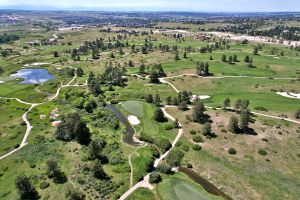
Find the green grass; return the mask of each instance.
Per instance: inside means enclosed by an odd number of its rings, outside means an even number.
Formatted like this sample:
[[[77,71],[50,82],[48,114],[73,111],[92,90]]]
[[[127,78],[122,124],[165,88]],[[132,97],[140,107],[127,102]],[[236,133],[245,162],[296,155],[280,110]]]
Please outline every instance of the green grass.
[[[267,109],[271,112],[278,114],[287,114],[292,115],[296,110],[299,106],[299,100],[280,96],[276,94],[276,92],[270,90],[281,91],[279,90],[287,91],[298,90],[299,82],[295,81],[285,80],[263,79],[243,78],[235,78],[213,79],[208,79],[188,77],[187,76],[179,78],[169,79],[180,91],[187,90],[187,91],[191,90],[194,94],[201,95],[210,95],[211,98],[204,101],[210,106],[222,106],[223,102],[226,98],[230,98],[233,107],[235,100],[240,99],[250,99],[250,106],[253,110],[256,107],[263,107]],[[190,87],[191,83],[194,87]]]
[[[125,101],[127,102],[122,102],[122,108],[123,108],[129,113],[134,114],[138,117],[143,117],[144,115],[143,104],[141,102],[135,101]]]
[[[156,200],[156,199],[153,194],[149,189],[144,188],[140,188],[138,189],[131,194],[127,199],[128,200],[142,200],[140,199],[149,200]]]
[[[1,142],[0,151],[0,155],[4,154],[9,151],[13,149],[14,149],[15,145],[20,144],[22,140],[25,133],[26,128],[26,124],[23,124],[22,116],[26,111],[29,107],[29,106],[20,103],[14,100],[8,100],[0,99],[0,144]]]
[[[157,185],[157,192],[159,195],[161,199],[168,200],[187,200],[185,199],[194,200],[207,200],[222,199],[224,198],[214,196],[205,191],[201,186],[194,183],[187,177],[183,174],[175,174],[177,175],[165,176],[163,177],[163,181]]]

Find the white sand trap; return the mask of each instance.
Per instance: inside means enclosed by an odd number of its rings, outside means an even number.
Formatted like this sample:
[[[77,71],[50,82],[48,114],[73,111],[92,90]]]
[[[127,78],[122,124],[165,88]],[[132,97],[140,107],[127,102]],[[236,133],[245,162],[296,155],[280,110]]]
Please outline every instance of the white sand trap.
[[[202,95],[196,96],[198,95],[193,95],[192,94],[191,99],[192,102],[196,100],[197,98],[201,100],[209,99],[211,97],[207,95]]]
[[[277,92],[276,94],[286,97],[290,98],[299,99],[300,99],[300,93],[293,93],[281,92]]]
[[[5,82],[0,80],[0,84],[3,83]]]
[[[140,122],[138,118],[135,116],[132,115],[128,116],[128,121],[129,121],[131,125],[136,125],[140,124]]]

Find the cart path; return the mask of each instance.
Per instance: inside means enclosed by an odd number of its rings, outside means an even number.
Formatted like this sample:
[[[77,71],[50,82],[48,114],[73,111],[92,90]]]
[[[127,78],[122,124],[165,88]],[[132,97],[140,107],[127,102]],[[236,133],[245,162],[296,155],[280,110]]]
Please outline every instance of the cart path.
[[[1,160],[9,156],[22,148],[27,145],[27,140],[30,134],[33,127],[27,118],[27,114],[34,108],[40,105],[45,104],[52,101],[58,97],[62,88],[71,87],[82,87],[87,86],[87,81],[85,84],[81,85],[77,84],[71,85],[74,80],[76,79],[77,75],[75,75],[68,83],[64,85],[62,83],[61,85],[57,90],[55,94],[46,101],[41,103],[32,103],[26,102],[18,98],[10,98],[0,97],[0,99],[5,99],[14,100],[18,101],[18,102],[26,105],[30,105],[30,108],[22,115],[22,119],[26,124],[26,131],[23,138],[21,143],[19,147],[1,156],[0,159]]]

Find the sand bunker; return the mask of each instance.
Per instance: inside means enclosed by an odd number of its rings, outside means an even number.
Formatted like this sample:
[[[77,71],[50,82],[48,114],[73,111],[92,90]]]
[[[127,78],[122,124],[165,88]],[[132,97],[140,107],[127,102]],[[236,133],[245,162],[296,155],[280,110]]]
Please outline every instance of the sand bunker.
[[[129,121],[131,125],[136,125],[140,124],[140,122],[138,118],[135,116],[132,115],[128,116],[128,121]]]
[[[300,99],[300,93],[295,93],[281,92],[277,92],[276,94],[286,97],[290,98],[299,99]]]
[[[196,96],[198,95],[193,95],[192,94],[191,99],[192,102],[196,100],[197,98],[201,100],[209,99],[211,97],[207,95],[202,95]]]
[[[5,82],[0,80],[0,84],[3,83]]]

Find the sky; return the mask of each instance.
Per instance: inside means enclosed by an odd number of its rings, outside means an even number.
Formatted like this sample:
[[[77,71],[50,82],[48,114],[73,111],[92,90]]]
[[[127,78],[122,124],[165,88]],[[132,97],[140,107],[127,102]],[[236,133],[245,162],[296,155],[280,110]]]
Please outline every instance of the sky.
[[[7,8],[11,7],[16,8],[31,8],[56,9],[54,8],[67,9],[99,10],[142,11],[204,11],[227,12],[269,12],[292,11],[300,11],[300,0],[0,0],[0,8]]]

